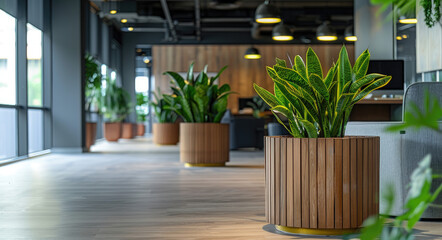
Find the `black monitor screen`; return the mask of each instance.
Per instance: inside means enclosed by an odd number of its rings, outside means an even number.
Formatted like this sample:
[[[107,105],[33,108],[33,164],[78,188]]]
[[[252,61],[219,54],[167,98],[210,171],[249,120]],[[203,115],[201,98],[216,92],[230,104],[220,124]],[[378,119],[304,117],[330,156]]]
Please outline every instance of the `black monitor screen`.
[[[378,73],[386,75],[392,76],[391,81],[385,86],[379,89],[384,90],[404,90],[404,64],[403,60],[370,60],[369,66],[367,74],[372,73]]]
[[[254,98],[239,98],[238,101],[239,107],[238,105],[239,109],[239,110],[243,110],[242,109],[250,107],[250,106],[247,105],[248,102],[253,102],[252,99]]]

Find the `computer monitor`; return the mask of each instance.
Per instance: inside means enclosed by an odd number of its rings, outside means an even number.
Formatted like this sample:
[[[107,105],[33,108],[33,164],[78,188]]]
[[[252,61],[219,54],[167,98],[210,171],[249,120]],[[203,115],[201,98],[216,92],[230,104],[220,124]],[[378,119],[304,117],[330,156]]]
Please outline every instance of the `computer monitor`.
[[[368,69],[367,74],[374,73],[378,73],[386,75],[392,76],[391,81],[385,86],[378,90],[404,90],[404,60],[370,60]]]

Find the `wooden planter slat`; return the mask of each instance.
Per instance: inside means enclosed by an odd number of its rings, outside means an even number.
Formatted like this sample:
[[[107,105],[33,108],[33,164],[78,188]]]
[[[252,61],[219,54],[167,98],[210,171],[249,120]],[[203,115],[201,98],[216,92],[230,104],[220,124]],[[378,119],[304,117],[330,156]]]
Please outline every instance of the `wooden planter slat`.
[[[377,199],[379,188],[379,137],[354,137],[319,139],[314,139],[283,137],[266,137],[265,145],[266,207],[266,218],[269,223],[285,227],[324,230],[346,230],[359,228],[364,220],[368,217],[378,213],[379,208]]]
[[[197,165],[206,164],[222,165],[229,161],[229,124],[211,123],[180,123],[180,161],[184,163]]]
[[[155,144],[162,145],[175,145],[178,143],[179,139],[179,124],[177,123],[154,123],[153,126],[153,141]]]

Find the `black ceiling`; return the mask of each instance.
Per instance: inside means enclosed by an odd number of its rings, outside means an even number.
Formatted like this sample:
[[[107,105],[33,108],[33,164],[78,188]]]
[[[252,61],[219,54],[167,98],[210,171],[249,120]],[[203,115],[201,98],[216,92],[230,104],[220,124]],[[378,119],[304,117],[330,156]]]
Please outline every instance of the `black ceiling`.
[[[254,15],[256,7],[264,1],[262,0],[145,0],[107,1],[93,0],[90,5],[100,12],[101,17],[106,18],[123,31],[128,31],[128,27],[133,27],[133,32],[164,32],[165,41],[174,42],[187,39],[193,39],[197,41],[204,38],[205,33],[238,33],[242,36],[248,32],[255,40],[270,41],[272,26],[266,25],[259,25],[254,23]],[[316,42],[315,38],[316,28],[325,20],[329,20],[341,38],[345,28],[353,23],[353,0],[333,0],[329,1],[313,0],[306,1],[302,0],[277,0],[271,2],[279,8],[284,23],[290,26],[296,41],[305,43]],[[110,9],[116,9],[118,14],[109,14]],[[128,19],[127,23],[121,23],[120,19]],[[167,17],[167,9],[170,14],[170,18]]]

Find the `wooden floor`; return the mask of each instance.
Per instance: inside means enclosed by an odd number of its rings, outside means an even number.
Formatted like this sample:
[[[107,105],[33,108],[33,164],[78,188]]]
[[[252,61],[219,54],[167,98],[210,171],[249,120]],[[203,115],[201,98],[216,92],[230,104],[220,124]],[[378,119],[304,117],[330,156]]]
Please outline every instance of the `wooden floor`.
[[[116,144],[102,143],[92,149],[101,153],[79,154],[52,154],[0,167],[0,239],[147,239],[205,239],[333,239],[298,236],[289,236],[276,233],[273,227],[265,223],[264,214],[264,187],[263,152],[231,152],[231,161],[226,168],[185,168],[179,162],[178,147],[155,147],[149,140],[137,139]],[[442,239],[442,222],[420,222],[417,239]]]

